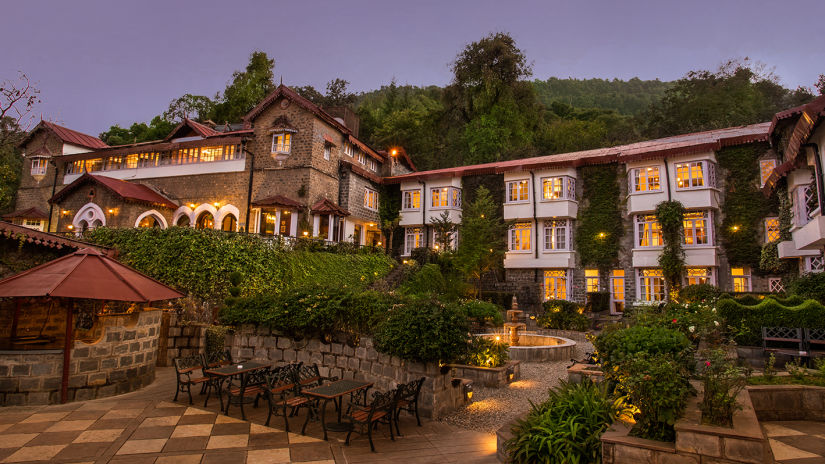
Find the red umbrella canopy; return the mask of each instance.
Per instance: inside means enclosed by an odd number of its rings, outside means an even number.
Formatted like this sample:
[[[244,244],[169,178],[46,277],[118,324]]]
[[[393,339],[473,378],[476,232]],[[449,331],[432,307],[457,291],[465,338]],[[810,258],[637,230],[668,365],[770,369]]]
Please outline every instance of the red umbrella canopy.
[[[90,248],[85,248],[0,281],[0,297],[58,297],[139,302],[157,301],[184,297],[181,293],[104,255],[98,251]]]

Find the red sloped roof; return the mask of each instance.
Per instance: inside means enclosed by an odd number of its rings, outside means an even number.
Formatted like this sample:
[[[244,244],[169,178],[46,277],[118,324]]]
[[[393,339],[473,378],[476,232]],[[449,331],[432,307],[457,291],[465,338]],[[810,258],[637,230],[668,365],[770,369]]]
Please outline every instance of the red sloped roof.
[[[92,248],[85,248],[0,281],[0,297],[59,297],[89,299],[142,302],[159,301],[183,297],[183,294],[157,281],[122,264]]]
[[[322,199],[318,201],[312,206],[311,211],[314,214],[331,214],[341,216],[348,216],[351,214],[347,211],[326,198],[322,198]]]
[[[38,127],[42,126],[50,130],[59,138],[66,143],[82,146],[87,148],[96,149],[105,148],[109,146],[98,138],[93,136],[76,131],[47,121],[41,121]],[[34,131],[38,128],[36,127],[30,134],[34,133]]]
[[[268,197],[262,199],[253,201],[251,206],[279,206],[293,208],[298,208],[302,206],[301,203],[285,196],[279,195],[276,195]]]
[[[189,130],[204,138],[223,134],[205,125],[184,117],[184,120],[175,127],[163,140],[168,141],[176,137],[180,132]]]
[[[5,219],[21,218],[30,219],[48,219],[48,215],[37,207],[30,207],[32,208],[23,209],[15,211],[11,213],[6,214],[2,216]]]
[[[178,205],[162,195],[156,192],[147,186],[142,184],[133,183],[118,179],[85,173],[52,197],[49,201],[53,203],[58,202],[68,194],[75,190],[81,185],[87,182],[92,182],[102,186],[123,199],[133,201],[147,203],[153,205],[172,209],[176,209]]]
[[[27,242],[52,248],[61,249],[64,247],[78,249],[90,247],[109,253],[114,251],[106,247],[100,246],[54,234],[40,231],[3,221],[0,221],[0,236],[18,239],[22,237]]]

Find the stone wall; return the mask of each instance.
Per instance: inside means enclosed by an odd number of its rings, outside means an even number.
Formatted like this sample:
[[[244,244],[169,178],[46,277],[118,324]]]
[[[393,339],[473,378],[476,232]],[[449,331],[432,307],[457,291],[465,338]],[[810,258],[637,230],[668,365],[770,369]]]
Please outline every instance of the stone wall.
[[[189,323],[183,324],[178,315],[172,312],[164,312],[162,324],[160,330],[159,346],[156,365],[160,367],[173,365],[173,360],[178,357],[187,356],[204,352],[205,346],[205,334],[206,324],[198,323]]]
[[[130,392],[148,385],[155,379],[155,356],[162,313],[158,310],[148,310],[125,315],[102,316],[98,318],[95,327],[86,334],[96,336],[92,341],[79,332],[72,350],[69,368],[69,401],[78,401],[110,396]],[[63,365],[63,350],[54,350],[6,351],[0,352],[0,405],[25,405],[59,403]]]
[[[489,368],[457,364],[450,364],[451,372],[451,376],[465,379],[473,381],[473,385],[479,385],[490,388],[499,388],[504,387],[509,383],[520,379],[520,361],[509,361],[503,366],[496,368]],[[511,373],[513,378],[508,378]]]
[[[233,359],[252,359],[268,361],[278,365],[299,361],[309,364],[318,364],[321,375],[362,379],[374,382],[374,390],[385,391],[393,388],[398,384],[425,377],[419,401],[419,412],[426,417],[438,418],[465,404],[462,385],[468,381],[461,379],[454,383],[449,369],[442,375],[439,365],[411,362],[376,351],[370,338],[361,338],[359,346],[353,347],[340,343],[324,343],[316,339],[298,341],[272,334],[269,329],[243,326],[233,334],[227,336],[227,344],[231,349]]]
[[[748,386],[747,390],[756,413],[759,420],[774,421],[825,421],[825,387],[798,385],[765,385],[763,386]]]

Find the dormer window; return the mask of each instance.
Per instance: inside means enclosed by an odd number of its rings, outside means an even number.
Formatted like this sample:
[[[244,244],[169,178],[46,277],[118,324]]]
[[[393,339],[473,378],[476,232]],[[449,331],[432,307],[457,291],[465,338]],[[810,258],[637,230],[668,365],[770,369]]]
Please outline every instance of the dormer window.
[[[272,145],[271,152],[277,154],[289,154],[291,150],[291,133],[285,132],[281,133],[277,133],[273,134],[272,139]]]
[[[45,175],[47,167],[48,162],[47,158],[32,158],[31,171],[31,175],[35,176],[40,175]]]

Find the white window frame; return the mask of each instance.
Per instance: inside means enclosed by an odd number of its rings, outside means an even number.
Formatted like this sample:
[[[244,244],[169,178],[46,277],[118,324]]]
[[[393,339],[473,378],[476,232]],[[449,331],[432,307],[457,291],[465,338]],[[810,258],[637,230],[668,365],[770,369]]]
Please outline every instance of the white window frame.
[[[663,244],[663,240],[661,228],[653,214],[640,214],[634,216],[634,248],[651,249],[662,248]],[[649,231],[648,245],[642,245],[642,240],[643,236],[639,233],[646,233]],[[655,230],[658,231],[658,238],[659,244],[652,245]]]
[[[352,144],[351,144],[347,142],[343,142],[343,151],[345,155],[351,158],[353,155],[352,150],[353,152]]]
[[[611,314],[617,314],[621,312],[616,310],[616,303],[622,303],[622,313],[626,305],[626,289],[625,285],[626,273],[623,269],[615,269],[611,271],[609,281],[610,281],[610,285],[609,289],[611,297],[611,306],[610,310]],[[622,298],[616,298],[616,289],[621,288],[621,294]],[[622,276],[616,275],[616,271],[622,271]]]
[[[562,251],[566,251],[570,250],[571,244],[571,225],[569,219],[552,219],[543,221],[542,228],[542,248],[544,252]],[[559,241],[564,241],[563,246],[559,246]]]
[[[731,290],[736,293],[743,293],[752,291],[752,284],[751,271],[748,266],[738,266],[736,267],[731,267]],[[734,269],[742,269],[743,271],[742,275],[734,275],[733,272]],[[742,280],[742,284],[737,291],[737,280]]]
[[[587,293],[600,291],[600,278],[598,269],[594,269],[585,269],[585,292]]]
[[[32,176],[45,175],[47,170],[48,162],[48,158],[42,157],[32,157],[31,160],[31,168],[30,172]]]
[[[449,244],[448,248],[451,250],[456,250],[457,246],[458,231],[454,231],[449,234]],[[435,229],[431,229],[431,248],[435,249],[435,247],[439,245],[439,234]]]
[[[278,132],[272,134],[271,153],[278,154],[291,154],[292,138],[292,132]],[[282,138],[282,140],[279,144],[279,138]]]
[[[361,164],[363,165],[366,164],[366,156],[363,151],[358,150],[357,153],[357,161]]]
[[[455,208],[461,208],[461,189],[449,186],[441,186],[439,187],[430,187],[430,197],[431,209],[435,210]]]
[[[678,191],[705,189],[715,187],[715,164],[707,160],[699,160],[697,161],[687,161],[674,163],[675,189]],[[680,169],[685,166],[687,167],[687,185],[680,185]],[[695,167],[699,167],[700,177],[695,177]],[[697,179],[701,181],[701,185],[697,185]]]
[[[541,178],[541,201],[550,201],[569,200],[574,201],[576,200],[575,189],[575,178],[568,176],[552,176]],[[551,196],[555,191],[556,182],[560,187],[560,195],[556,197]],[[547,184],[550,184],[550,189],[547,188]]]
[[[764,223],[765,237],[764,243],[769,243],[776,240],[779,240],[781,236],[781,226],[778,217],[768,217],[764,219]],[[771,239],[771,234],[773,230],[776,239]],[[773,227],[769,222],[771,222],[776,225]]]
[[[373,211],[377,211],[378,207],[378,192],[372,189],[365,187],[364,202],[364,206],[365,208]]]
[[[422,247],[424,244],[423,237],[423,228],[419,227],[405,227],[404,255],[405,256],[410,256],[413,249]]]
[[[505,201],[506,204],[516,204],[529,202],[531,198],[530,187],[530,179],[520,179],[506,182]],[[512,199],[514,193],[516,199]]]
[[[631,194],[639,194],[661,192],[662,190],[662,178],[661,174],[662,168],[660,165],[654,165],[652,166],[647,166],[631,169],[629,183],[632,187]],[[651,188],[649,180],[652,175],[647,173],[654,171],[655,169],[655,176],[657,179],[657,188]],[[644,189],[640,189],[642,179],[644,179]]]
[[[711,246],[713,244],[712,221],[712,215],[711,211],[705,210],[699,211],[689,211],[685,213],[685,217],[683,220],[683,232],[682,243],[686,248]],[[696,243],[697,231],[696,222],[704,222],[705,235],[706,243]],[[691,230],[694,243],[690,244],[687,243],[688,231]],[[688,214],[701,214],[704,216],[700,218],[688,218]],[[691,227],[687,227],[689,223]]]
[[[705,284],[715,285],[715,281],[714,277],[713,268],[707,267],[691,267],[685,269],[684,275],[682,280],[684,285],[694,285],[703,282],[691,282],[691,280],[702,279],[706,280]]]
[[[785,289],[784,285],[781,278],[777,277],[769,277],[768,280],[768,289],[770,293],[784,293]]]
[[[778,163],[776,158],[769,159],[764,159],[759,161],[760,169],[760,187],[764,187],[770,175],[776,167]],[[766,173],[766,168],[768,170]]]
[[[375,172],[377,172],[377,162],[373,159],[368,157],[367,162],[367,167],[370,171]]]
[[[407,190],[403,191],[402,196],[402,211],[420,211],[421,203],[421,189],[415,189],[413,190]],[[413,206],[416,195],[418,202],[418,206]]]
[[[512,225],[508,232],[508,250],[512,253],[530,253],[532,250],[532,223],[528,222],[520,222]],[[527,248],[525,249],[520,245],[527,243]],[[526,239],[524,237],[526,231]],[[517,242],[519,246],[516,248]]]
[[[324,145],[324,149],[323,156],[325,160],[330,160],[331,156],[331,144],[329,143],[325,143]]]
[[[545,269],[543,275],[543,297],[544,301],[555,300],[569,300],[570,293],[570,273],[568,269]],[[551,295],[550,290],[551,286],[547,284],[551,281],[553,282],[552,288],[555,290]]]
[[[817,273],[825,271],[825,258],[821,254],[818,256],[808,256],[804,257],[803,262],[803,273]]]
[[[42,231],[44,230],[45,221],[41,219],[22,218],[19,224],[27,228]]]
[[[641,269],[637,269],[637,299],[644,302],[655,303],[665,301],[667,297],[667,292],[662,269],[656,268],[645,268]],[[644,275],[649,272],[658,274]],[[656,299],[657,294],[661,296],[661,299]],[[656,292],[657,288],[661,288],[661,292]],[[658,279],[658,284],[655,280],[653,279]]]

